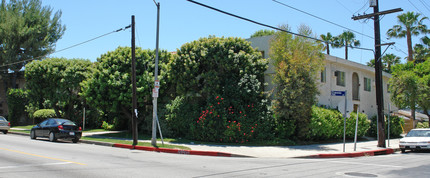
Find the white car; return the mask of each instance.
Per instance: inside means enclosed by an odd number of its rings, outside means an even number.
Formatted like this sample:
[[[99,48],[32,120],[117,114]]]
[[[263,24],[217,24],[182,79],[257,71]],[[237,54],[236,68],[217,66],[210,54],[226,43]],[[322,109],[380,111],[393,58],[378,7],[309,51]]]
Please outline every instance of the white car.
[[[411,151],[418,150],[430,149],[430,129],[428,128],[424,129],[412,129],[405,137],[405,138],[400,139],[399,146],[403,154],[406,150],[413,150]]]
[[[10,126],[10,122],[7,121],[4,117],[0,116],[0,131],[4,133],[5,134],[7,134],[8,130],[9,132]]]

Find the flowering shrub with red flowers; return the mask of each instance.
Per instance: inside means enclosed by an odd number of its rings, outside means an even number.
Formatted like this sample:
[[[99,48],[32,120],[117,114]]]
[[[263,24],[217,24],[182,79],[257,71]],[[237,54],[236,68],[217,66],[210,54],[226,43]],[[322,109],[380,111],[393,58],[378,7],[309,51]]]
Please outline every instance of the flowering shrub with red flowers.
[[[172,96],[174,98],[167,106],[166,119],[175,136],[196,140],[218,142],[244,142],[255,139],[264,140],[273,135],[273,120],[269,112],[264,93],[264,73],[268,66],[268,61],[264,59],[259,51],[251,47],[249,42],[240,38],[221,38],[210,36],[182,45],[174,59],[169,62],[168,67],[169,74],[168,78],[172,83],[170,91],[174,92]]]
[[[217,95],[214,100],[212,100],[207,108],[200,113],[200,117],[195,120],[191,127],[193,137],[197,140],[219,142],[223,142],[244,143],[254,139],[259,127],[260,121],[255,119],[257,117],[252,117],[255,112],[255,107],[252,103],[243,107],[239,108],[235,108],[225,101],[225,99]]]

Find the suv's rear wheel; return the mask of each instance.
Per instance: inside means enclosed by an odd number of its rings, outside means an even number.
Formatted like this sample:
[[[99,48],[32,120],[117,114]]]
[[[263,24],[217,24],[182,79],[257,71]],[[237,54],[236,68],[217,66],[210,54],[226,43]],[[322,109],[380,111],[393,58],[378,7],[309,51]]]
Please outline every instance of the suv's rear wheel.
[[[79,138],[76,138],[72,139],[73,144],[74,143],[77,143],[79,140]]]
[[[8,130],[4,130],[3,133],[6,134],[8,133]]]
[[[54,142],[58,139],[56,138],[54,132],[50,132],[49,137],[49,141]]]

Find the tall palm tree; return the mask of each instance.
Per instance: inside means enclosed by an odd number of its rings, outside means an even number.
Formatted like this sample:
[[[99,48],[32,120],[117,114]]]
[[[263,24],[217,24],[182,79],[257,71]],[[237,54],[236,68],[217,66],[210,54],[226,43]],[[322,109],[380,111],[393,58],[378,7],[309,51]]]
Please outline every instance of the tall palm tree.
[[[387,54],[382,57],[383,62],[384,66],[384,71],[389,72],[387,73],[391,73],[392,72],[391,68],[392,66],[400,63],[400,60],[401,58],[397,56],[396,55],[391,53],[392,54]]]
[[[413,56],[412,39],[412,35],[416,36],[420,34],[420,33],[424,33],[424,34],[429,32],[426,25],[422,23],[428,17],[423,17],[419,20],[420,13],[408,12],[407,12],[397,16],[399,24],[400,25],[394,25],[393,28],[392,28],[387,31],[387,35],[391,38],[392,37],[398,38],[402,38],[406,37],[407,41],[408,51],[408,61],[413,61]]]
[[[326,35],[322,34],[320,36],[321,40],[325,41],[325,43],[324,41],[325,45],[324,49],[326,49],[328,56],[330,53],[329,46],[330,44],[333,48],[334,39],[335,40],[334,36],[332,36],[330,32],[326,32],[328,33]]]
[[[350,47],[352,48],[356,46],[360,46],[360,41],[355,39],[355,35],[353,32],[349,31],[344,31],[343,33],[336,37],[335,38],[335,44],[332,46],[338,48],[345,47],[345,59],[348,60],[348,47]]]

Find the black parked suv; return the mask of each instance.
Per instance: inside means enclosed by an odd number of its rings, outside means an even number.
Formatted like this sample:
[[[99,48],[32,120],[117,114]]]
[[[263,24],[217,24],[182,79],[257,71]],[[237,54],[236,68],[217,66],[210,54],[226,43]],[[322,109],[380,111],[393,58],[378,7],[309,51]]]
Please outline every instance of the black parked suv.
[[[55,142],[58,139],[70,139],[74,142],[72,143],[77,143],[81,137],[82,135],[82,131],[81,127],[78,127],[75,123],[71,121],[66,119],[56,118],[50,118],[43,121],[32,128],[30,132],[30,137],[31,139],[35,139],[38,137],[48,137],[51,142]]]

